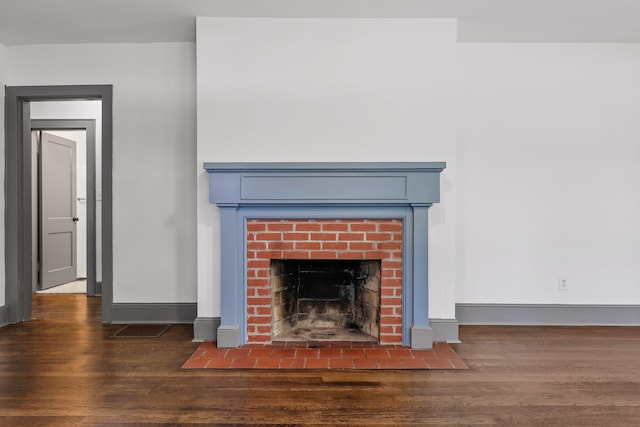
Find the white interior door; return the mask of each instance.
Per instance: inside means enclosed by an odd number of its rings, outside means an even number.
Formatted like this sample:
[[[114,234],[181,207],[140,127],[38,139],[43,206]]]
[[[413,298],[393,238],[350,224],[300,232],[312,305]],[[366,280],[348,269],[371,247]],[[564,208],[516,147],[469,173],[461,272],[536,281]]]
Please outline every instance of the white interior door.
[[[46,289],[76,280],[77,276],[76,253],[77,249],[76,228],[78,219],[76,215],[76,142],[45,132],[41,132],[40,180],[41,240],[40,249],[41,271],[40,289]]]

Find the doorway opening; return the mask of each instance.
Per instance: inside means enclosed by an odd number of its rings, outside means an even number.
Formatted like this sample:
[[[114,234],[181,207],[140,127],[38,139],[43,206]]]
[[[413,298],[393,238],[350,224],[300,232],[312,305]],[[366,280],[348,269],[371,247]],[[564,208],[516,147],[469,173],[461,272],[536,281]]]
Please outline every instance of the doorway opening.
[[[98,227],[93,226],[95,234],[101,236],[100,243],[87,244],[87,252],[96,252],[87,255],[87,260],[92,259],[101,266],[101,281],[94,280],[93,292],[97,294],[101,283],[102,323],[111,323],[112,291],[112,137],[112,85],[87,85],[83,86],[33,86],[5,87],[6,118],[6,141],[5,172],[6,180],[5,203],[6,210],[5,223],[5,286],[8,323],[17,323],[31,319],[33,286],[33,255],[34,251],[33,212],[34,189],[33,185],[32,124],[31,108],[33,103],[44,101],[79,101],[94,100],[101,101],[100,118],[102,125],[100,135],[102,143],[99,152],[101,156],[99,179],[101,183],[101,205],[99,211],[93,207],[94,213],[87,213],[87,228],[89,228],[89,218],[100,218]],[[87,198],[89,202],[89,188],[95,185],[87,185]],[[94,273],[90,273],[87,263],[87,278]],[[90,197],[95,201],[95,194]]]
[[[96,179],[101,174],[101,138],[100,101],[62,101],[58,102],[34,102],[31,109],[32,149],[32,272],[34,293],[83,293],[90,297],[101,295],[100,222],[100,181]],[[85,119],[43,119],[40,117],[70,117],[90,117]],[[75,162],[69,162],[72,155],[75,147]],[[58,155],[51,158],[51,147],[56,148],[52,151]],[[48,177],[52,174],[61,182]]]

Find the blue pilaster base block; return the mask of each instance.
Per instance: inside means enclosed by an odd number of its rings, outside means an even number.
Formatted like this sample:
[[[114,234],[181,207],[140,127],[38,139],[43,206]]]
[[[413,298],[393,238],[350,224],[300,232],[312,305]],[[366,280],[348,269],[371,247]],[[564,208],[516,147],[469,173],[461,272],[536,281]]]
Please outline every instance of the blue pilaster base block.
[[[411,349],[433,349],[433,329],[429,326],[411,326]]]
[[[241,346],[240,331],[239,326],[220,326],[217,330],[217,348],[235,348]]]

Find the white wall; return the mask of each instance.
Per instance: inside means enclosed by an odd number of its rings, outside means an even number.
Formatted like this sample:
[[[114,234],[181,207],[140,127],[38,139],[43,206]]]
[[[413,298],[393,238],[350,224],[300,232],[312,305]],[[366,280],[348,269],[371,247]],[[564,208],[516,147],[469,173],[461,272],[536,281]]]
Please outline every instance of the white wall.
[[[101,101],[96,100],[92,101],[31,102],[31,119],[94,119],[96,124],[96,139],[95,143],[96,159],[96,184],[97,194],[101,194],[101,175],[102,169],[101,165],[102,157],[101,153],[102,141],[102,118]],[[86,137],[85,132],[75,131],[57,131],[51,133],[74,140],[79,143],[77,147],[77,197],[86,199]],[[77,216],[81,219],[78,223],[78,240],[77,244],[78,272],[78,277],[86,277],[86,202],[78,201],[77,206]],[[97,270],[96,278],[99,283],[102,277],[101,240],[101,198],[96,197],[96,266]]]
[[[196,302],[195,201],[195,177],[193,171],[195,160],[195,48],[193,43],[160,43],[156,44],[98,44],[19,46],[7,48],[8,63],[7,84],[17,85],[114,84],[113,124],[113,206],[114,302]]]
[[[454,318],[454,242],[455,200],[452,192],[455,185],[455,97],[456,25],[454,20],[400,19],[305,19],[197,18],[198,120],[198,315],[202,317],[218,316],[220,312],[220,237],[218,210],[208,202],[208,182],[201,163],[208,161],[447,161],[448,167],[444,174],[442,203],[431,209],[430,317]]]
[[[459,49],[461,132],[458,163],[457,282],[457,302],[482,303],[640,304],[640,44],[460,44]],[[569,290],[559,291],[559,278],[566,278]]]
[[[0,195],[2,196],[0,202],[0,214],[3,219],[0,223],[0,242],[3,242],[0,246],[0,307],[5,306],[5,235],[4,231],[5,206],[4,208],[5,198],[4,191],[5,163],[4,154],[5,156],[4,141],[5,136],[4,127],[4,118],[5,120],[4,107],[5,103],[4,96],[5,92],[4,87],[6,83],[5,75],[6,71],[6,49],[4,45],[0,44],[0,147],[3,147],[0,151]]]
[[[20,46],[0,49],[0,83],[12,85],[114,84],[114,301],[119,302],[196,302],[196,203],[194,166],[197,170],[198,284],[199,317],[219,316],[219,234],[217,210],[208,203],[206,175],[201,168],[204,161],[317,161],[442,160],[449,162],[443,177],[443,200],[431,211],[431,317],[453,318],[453,303],[543,303],[640,304],[640,200],[637,189],[640,173],[640,45],[629,44],[455,44],[455,23],[447,20],[218,19],[198,18],[198,140],[196,149],[194,44]],[[559,277],[567,278],[569,291],[558,291]],[[4,273],[0,277],[0,305],[4,304]],[[458,91],[459,126],[456,122],[454,90]]]

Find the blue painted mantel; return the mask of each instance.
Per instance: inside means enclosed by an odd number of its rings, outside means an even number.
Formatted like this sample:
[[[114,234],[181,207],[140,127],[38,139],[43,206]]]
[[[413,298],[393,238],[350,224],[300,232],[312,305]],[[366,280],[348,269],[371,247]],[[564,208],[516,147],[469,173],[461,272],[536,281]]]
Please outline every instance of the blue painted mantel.
[[[235,347],[246,343],[246,220],[251,219],[403,219],[403,344],[416,348],[432,348],[433,332],[429,324],[428,307],[428,208],[440,200],[440,174],[447,165],[443,162],[381,162],[377,163],[205,163],[204,168],[209,174],[210,202],[219,206],[221,215],[221,322],[217,332],[218,347]]]

